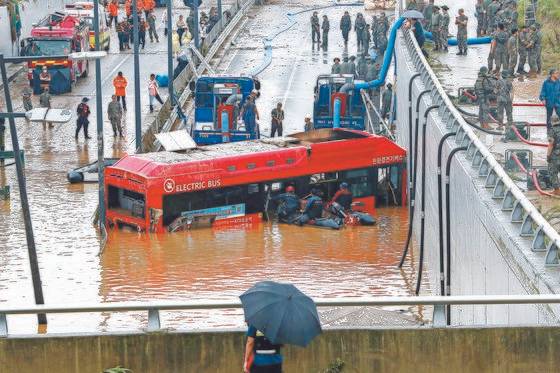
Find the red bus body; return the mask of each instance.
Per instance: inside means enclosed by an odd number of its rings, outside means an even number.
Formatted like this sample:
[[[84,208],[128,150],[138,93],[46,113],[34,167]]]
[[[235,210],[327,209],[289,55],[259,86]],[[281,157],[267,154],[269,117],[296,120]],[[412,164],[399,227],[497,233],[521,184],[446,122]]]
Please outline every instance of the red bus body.
[[[377,188],[377,184],[371,184],[364,174],[373,175],[378,181],[379,170],[391,170],[395,190],[400,191],[403,184],[405,150],[386,138],[359,131],[343,129],[323,129],[305,133],[294,134],[287,138],[248,141],[207,146],[189,150],[185,153],[164,152],[129,155],[105,169],[105,203],[108,226],[131,226],[141,231],[164,232],[169,224],[169,211],[184,212],[178,205],[196,203],[208,198],[225,199],[220,193],[237,193],[241,196],[254,195],[247,203],[247,211],[240,216],[215,221],[212,226],[225,226],[251,224],[260,219],[258,201],[264,200],[261,187],[273,189],[271,183],[294,182],[301,198],[308,179],[326,188],[331,195],[331,189],[337,189],[339,180],[329,180],[343,174],[357,187],[363,184],[362,189]],[[363,209],[370,210],[375,207],[376,196],[366,190],[367,198],[361,198],[355,193],[355,200],[364,202]],[[397,191],[395,199],[396,204],[402,204],[401,195]]]

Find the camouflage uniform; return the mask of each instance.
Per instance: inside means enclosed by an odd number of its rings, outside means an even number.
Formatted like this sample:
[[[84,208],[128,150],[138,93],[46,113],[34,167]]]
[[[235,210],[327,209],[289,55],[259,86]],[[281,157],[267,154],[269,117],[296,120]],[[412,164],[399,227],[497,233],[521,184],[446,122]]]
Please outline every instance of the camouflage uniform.
[[[114,136],[117,137],[117,132],[122,137],[123,137],[121,120],[122,122],[122,108],[120,102],[116,101],[111,101],[108,106],[107,113],[113,129]]]
[[[498,1],[494,0],[491,4],[488,5],[487,9],[488,29],[492,31],[496,30],[497,24],[497,14],[500,8],[500,3],[499,5]]]
[[[530,68],[530,73],[535,75],[538,70],[538,56],[537,58],[539,40],[539,36],[533,24],[531,27],[531,31],[529,35],[529,39],[527,47],[528,56]]]
[[[494,86],[492,82],[488,76],[488,71],[484,66],[480,70],[474,87],[479,107],[479,113],[478,118],[480,123],[484,125],[488,123],[489,119],[488,115],[489,111],[489,97],[494,91]]]
[[[549,143],[552,143],[553,148],[552,152],[548,158],[548,169],[550,176],[550,180],[553,188],[556,189],[560,188],[560,183],[558,178],[558,174],[560,171],[560,122],[557,120],[555,121],[548,134],[548,139]]]
[[[517,72],[520,73],[525,73],[524,68],[527,61],[528,51],[527,52],[527,47],[529,40],[529,35],[530,35],[528,30],[523,30],[519,32],[519,35],[518,40],[519,38],[518,46],[519,62]]]
[[[477,3],[475,9],[476,9],[475,14],[476,19],[477,17],[477,36],[480,37],[485,31],[485,18],[486,14],[485,13],[486,11],[483,4]]]
[[[506,113],[508,126],[511,126],[513,123],[513,117],[512,113],[513,109],[513,102],[512,98],[513,86],[511,81],[508,77],[507,73],[502,73],[502,79],[499,79],[496,84],[497,96],[497,119],[500,124],[503,124],[504,114],[504,110]]]
[[[448,50],[449,25],[450,21],[450,17],[448,13],[447,12],[443,12],[440,17],[440,22],[439,26],[440,30],[439,29],[440,35],[440,45],[443,50],[446,51]]]
[[[503,67],[505,70],[508,66],[507,49],[507,43],[509,36],[507,32],[503,30],[498,30],[495,36],[496,47],[495,48],[495,55],[496,71],[501,71],[499,70]]]
[[[432,37],[434,44],[434,50],[439,50],[440,48],[440,18],[441,16],[439,12],[439,8],[434,6],[433,13],[431,22],[432,26]]]
[[[460,52],[465,55],[467,54],[468,45],[467,44],[467,25],[462,23],[464,22],[468,22],[468,18],[465,14],[457,16],[456,19],[456,23],[459,22],[462,24],[457,24],[457,39],[459,52]]]
[[[514,74],[518,59],[518,39],[517,35],[511,35],[507,43],[508,61],[508,68],[511,74]]]

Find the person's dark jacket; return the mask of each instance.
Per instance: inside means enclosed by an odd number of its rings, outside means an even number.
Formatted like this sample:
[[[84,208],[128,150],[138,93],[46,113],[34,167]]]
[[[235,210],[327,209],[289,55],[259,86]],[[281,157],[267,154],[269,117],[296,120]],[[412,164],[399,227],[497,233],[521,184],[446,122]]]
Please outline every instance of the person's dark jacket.
[[[420,47],[421,48],[422,48],[425,42],[425,37],[423,28],[420,22],[418,21],[416,21],[414,27],[414,35]]]
[[[560,80],[553,81],[550,77],[544,81],[542,86],[540,95],[539,97],[541,101],[546,100],[546,108],[560,107]]]

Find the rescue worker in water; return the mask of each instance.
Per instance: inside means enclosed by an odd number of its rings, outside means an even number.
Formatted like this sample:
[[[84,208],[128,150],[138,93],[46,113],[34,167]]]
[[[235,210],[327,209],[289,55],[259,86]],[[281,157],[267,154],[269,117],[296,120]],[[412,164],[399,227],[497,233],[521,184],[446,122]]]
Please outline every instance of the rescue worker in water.
[[[296,223],[301,226],[313,220],[322,218],[323,206],[323,202],[321,196],[321,191],[315,188],[311,190],[311,196],[307,200],[306,204],[301,216],[297,219]]]
[[[339,187],[339,190],[335,194],[331,200],[330,204],[337,203],[346,211],[351,210],[353,199],[353,193],[349,190],[349,186],[347,182],[342,182]]]
[[[290,185],[286,187],[285,192],[272,198],[272,200],[278,204],[277,209],[277,215],[279,220],[287,223],[291,223],[295,220],[299,210],[300,205],[299,200],[295,192],[295,188]]]

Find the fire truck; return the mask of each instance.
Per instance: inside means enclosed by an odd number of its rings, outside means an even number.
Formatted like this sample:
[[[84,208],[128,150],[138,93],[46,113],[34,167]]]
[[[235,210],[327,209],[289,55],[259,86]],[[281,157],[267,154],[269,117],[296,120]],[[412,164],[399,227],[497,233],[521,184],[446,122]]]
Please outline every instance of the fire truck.
[[[81,1],[65,5],[64,12],[67,15],[75,17],[86,22],[89,27],[89,42],[90,50],[95,50],[94,14],[94,2]],[[110,43],[111,41],[107,15],[104,6],[99,6],[99,33],[100,50],[104,50],[108,52],[110,48]]]
[[[78,18],[60,13],[53,13],[34,25],[31,31],[31,36],[23,41],[22,55],[29,56],[67,56],[72,53],[85,51],[89,50],[89,26]],[[47,67],[51,77],[50,92],[55,95],[72,91],[72,83],[77,81],[78,77],[86,77],[88,73],[89,63],[85,61],[73,61],[68,58],[51,60],[33,61],[28,61],[28,78],[35,95],[40,93],[39,75],[43,66]]]

